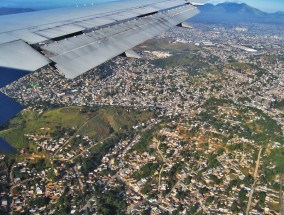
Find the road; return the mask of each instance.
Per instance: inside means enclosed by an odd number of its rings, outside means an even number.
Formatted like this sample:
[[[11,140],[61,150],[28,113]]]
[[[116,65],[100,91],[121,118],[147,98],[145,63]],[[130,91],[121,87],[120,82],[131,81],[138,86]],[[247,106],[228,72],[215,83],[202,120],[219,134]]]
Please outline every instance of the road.
[[[280,215],[284,215],[284,197],[283,188],[284,178],[284,174],[282,174],[280,180],[280,191],[279,195],[280,199],[279,197],[280,201]]]
[[[254,173],[254,182],[251,188],[250,195],[249,193],[249,198],[246,211],[246,215],[249,215],[249,211],[250,211],[252,199],[255,187],[258,177],[259,170],[259,166],[261,155],[263,149],[262,147],[259,151],[256,163],[256,165]]]
[[[163,171],[164,165],[162,165],[162,167],[159,173],[159,179],[158,186],[158,190],[160,193],[160,198],[162,196],[161,185],[161,176]]]

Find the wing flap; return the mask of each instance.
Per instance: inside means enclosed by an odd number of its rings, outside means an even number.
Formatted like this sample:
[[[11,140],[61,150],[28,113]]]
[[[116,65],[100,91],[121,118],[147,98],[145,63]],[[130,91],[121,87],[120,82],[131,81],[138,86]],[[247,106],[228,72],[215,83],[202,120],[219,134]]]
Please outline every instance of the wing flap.
[[[161,13],[156,14],[151,16],[145,17],[132,21],[133,28],[129,28],[128,23],[121,23],[115,28],[109,27],[92,32],[87,35],[89,39],[87,43],[85,39],[86,35],[75,37],[77,38],[69,38],[68,44],[76,44],[79,46],[69,46],[65,41],[46,46],[40,47],[44,50],[49,52],[54,56],[50,59],[55,62],[58,69],[68,78],[74,78],[112,58],[134,47],[168,29],[197,14],[199,11],[191,5],[188,5]],[[98,39],[97,35],[102,35],[102,37]],[[119,31],[118,29],[124,29]]]
[[[0,88],[26,75],[30,72],[34,71],[50,63],[50,60],[39,53],[31,47],[24,42],[19,40],[15,41],[9,42],[8,43],[0,44]]]
[[[0,18],[0,25],[4,30],[0,29],[0,32],[5,32],[5,28],[12,31],[0,34],[0,72],[4,73],[11,70],[29,72],[34,71],[50,63],[49,58],[57,64],[56,66],[69,78],[73,78],[110,59],[132,48],[164,31],[184,21],[197,14],[198,10],[193,6],[189,4],[188,0],[145,0],[141,1],[135,0],[127,1],[113,3],[104,5],[100,8],[64,9],[26,14],[19,16],[10,16],[14,18],[23,17],[23,20],[17,20],[20,22],[29,20],[31,24],[24,22],[22,30],[11,30],[17,25],[12,21],[15,19],[9,20]],[[31,44],[37,44],[44,41],[49,45],[39,46],[48,58],[45,57],[21,40],[14,40],[20,38]],[[7,79],[3,83],[7,83],[25,74],[18,72],[20,74]],[[63,37],[66,36],[64,40],[59,41],[52,43],[51,39]],[[70,35],[81,32],[79,36],[73,37]],[[93,32],[89,32],[92,28]],[[117,6],[114,8],[110,6]]]
[[[1,33],[0,36],[0,44],[3,43],[5,43],[14,41],[18,40],[18,38],[11,35],[12,34],[5,33]]]
[[[112,58],[123,53],[166,30],[190,18],[199,12],[195,7],[190,4],[189,0],[125,0],[120,2],[113,2],[91,7],[59,9],[47,11],[41,11],[29,13],[4,16],[0,17],[0,88],[18,79],[23,76],[44,66],[51,62],[49,59],[56,63],[56,67],[68,78],[74,78]],[[23,109],[23,107],[12,99],[0,93],[0,125],[4,123]],[[27,43],[31,44],[45,53],[46,57],[30,46]],[[55,42],[51,39],[65,37],[65,39]],[[75,37],[70,37],[74,33],[81,33]],[[0,138],[0,146],[6,142]],[[196,4],[205,0],[196,0]],[[44,46],[42,42],[47,43]]]
[[[77,22],[75,24],[83,27],[87,29],[92,28],[93,28],[109,24],[115,22],[115,20],[108,17],[99,17],[97,18],[91,18],[83,21]]]
[[[33,44],[41,42],[48,40],[48,38],[42,36],[34,33],[30,31],[22,30],[18,31],[15,31],[8,33],[11,37],[12,36],[16,38],[19,38],[24,41],[25,41],[30,44]]]
[[[0,67],[5,68],[16,69],[29,72],[34,71],[50,63],[50,61],[45,57],[28,45],[24,42],[19,40],[15,41],[13,41],[8,43],[0,44]],[[1,77],[1,72],[0,75]]]
[[[93,28],[112,23],[115,21],[121,21],[143,15],[183,5],[189,1],[185,0],[126,0],[121,2],[114,2],[102,4],[99,7],[95,5],[90,7],[80,8],[68,8],[34,12],[30,13],[17,14],[0,17],[0,33],[12,33],[16,38],[24,41],[30,44],[35,44],[44,41],[44,38],[52,39],[74,33],[91,28]],[[0,44],[7,42],[7,38],[2,39],[0,35]]]
[[[46,29],[39,31],[36,32],[37,34],[50,39],[56,38],[71,34],[79,32],[85,30],[85,28],[77,25],[71,24],[67,25],[62,25],[60,26],[47,29]]]

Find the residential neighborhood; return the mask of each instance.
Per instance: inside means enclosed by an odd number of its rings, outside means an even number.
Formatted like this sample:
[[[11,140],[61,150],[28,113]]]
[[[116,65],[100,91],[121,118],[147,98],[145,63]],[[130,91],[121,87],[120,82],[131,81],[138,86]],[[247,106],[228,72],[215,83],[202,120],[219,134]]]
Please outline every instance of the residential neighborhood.
[[[284,28],[257,24],[245,26],[230,26],[193,24],[191,29],[176,27],[154,39],[147,42],[134,49],[142,58],[125,58],[120,56],[73,80],[69,80],[48,66],[23,78],[0,90],[27,107],[26,109],[4,127],[0,129],[0,136],[9,139],[12,145],[18,149],[17,155],[0,155],[0,213],[29,214],[250,214],[280,214],[284,207],[283,193],[284,169],[283,163],[284,145],[283,133],[284,129]],[[18,122],[18,127],[11,129]],[[18,141],[19,134],[23,141]]]

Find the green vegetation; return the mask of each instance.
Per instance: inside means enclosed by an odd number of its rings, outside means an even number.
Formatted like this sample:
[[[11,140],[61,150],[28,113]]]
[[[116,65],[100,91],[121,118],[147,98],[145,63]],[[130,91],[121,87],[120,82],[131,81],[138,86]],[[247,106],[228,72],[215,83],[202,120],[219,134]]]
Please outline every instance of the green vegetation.
[[[154,51],[158,50],[163,51],[176,52],[185,51],[189,51],[200,50],[200,48],[190,44],[186,44],[178,42],[173,43],[171,42],[167,39],[163,39],[159,38],[160,39],[152,39],[148,41],[141,45],[142,46],[144,46],[140,48],[146,47],[147,50]]]
[[[147,177],[151,176],[159,169],[160,165],[159,163],[147,163],[147,164],[143,166],[140,170],[134,173],[133,176],[136,180],[140,180]]]
[[[115,215],[124,214],[126,213],[127,205],[126,201],[124,199],[124,193],[118,189],[114,190],[103,191],[100,195],[100,199],[99,197],[98,202],[97,212],[100,214],[110,214]]]
[[[26,111],[10,121],[9,126],[6,130],[0,131],[0,136],[4,138],[16,148],[26,148],[28,145],[28,141],[24,134],[50,135],[55,138],[60,136],[67,132],[70,136],[76,131],[77,134],[86,135],[98,141],[102,140],[114,132],[130,130],[133,126],[140,122],[145,122],[151,118],[153,113],[151,112],[141,112],[132,110],[128,110],[123,108],[109,107],[91,109],[91,112],[89,109],[77,107],[65,107],[47,111],[39,115],[36,111]]]
[[[183,67],[187,66],[189,69],[189,73],[195,72],[199,70],[203,70],[204,69],[209,68],[209,65],[201,55],[196,54],[189,52],[184,52],[186,53],[182,53],[176,54],[164,59],[158,59],[153,61],[153,63],[155,66],[164,68],[165,67],[177,67],[175,66]]]
[[[49,204],[50,200],[48,197],[37,197],[39,198],[31,199],[29,202],[29,206],[32,207],[37,206],[39,208],[43,207]]]
[[[238,213],[239,212],[238,207],[237,201],[233,201],[232,205],[231,206],[231,211],[235,213]]]
[[[210,175],[210,179],[215,183],[213,184],[221,184],[223,182],[221,178],[220,180],[217,176],[213,175]]]
[[[239,206],[243,212],[244,211],[245,211],[247,204],[248,197],[247,196],[247,191],[245,189],[241,189],[238,195],[239,202]]]
[[[186,44],[177,42],[173,43],[170,42],[166,39],[160,39],[158,40],[152,40],[145,43],[144,46],[147,46],[147,50],[152,50],[150,51],[158,50],[165,51],[173,54],[173,55],[164,59],[158,59],[151,61],[155,66],[164,68],[167,67],[186,67],[187,71],[192,75],[196,75],[202,72],[214,72],[217,70],[213,65],[212,69],[209,63],[215,64],[220,61],[219,57],[212,55],[205,57],[198,53],[200,48],[190,44]]]
[[[263,75],[268,73],[268,71],[254,64],[248,63],[233,62],[231,63],[226,65],[227,68],[233,69],[241,73],[245,73],[249,76],[252,76],[254,74],[259,77],[261,77]]]
[[[71,190],[70,189],[69,187],[66,187],[63,194],[62,194],[58,200],[58,203],[56,205],[60,207],[56,209],[58,214],[63,214],[61,215],[65,214],[64,215],[70,214],[71,210],[71,204],[72,196],[69,194],[67,193]]]
[[[169,181],[168,182],[168,187],[166,191],[165,190],[164,194],[168,194],[175,185],[177,182],[178,181],[177,174],[181,172],[185,164],[181,160],[181,162],[174,164],[168,172],[164,172],[162,173],[162,177],[167,177]]]
[[[279,55],[275,54],[263,54],[255,56],[252,59],[252,60],[261,61],[259,60],[264,61],[267,63],[275,65],[277,62],[282,61],[284,60],[284,56],[280,54]]]
[[[226,65],[229,67],[238,71],[250,70],[258,68],[256,65],[247,63],[233,62],[233,63]]]
[[[261,205],[263,208],[265,205],[266,192],[261,191],[261,192],[258,193],[259,205]]]
[[[102,108],[95,112],[97,114],[89,120],[77,133],[82,135],[86,135],[98,141],[108,137],[111,133],[115,132],[128,131],[132,129],[132,126],[136,125],[140,122],[145,122],[152,117],[152,112],[140,112],[132,110],[126,110],[122,108]]]
[[[208,123],[224,134],[224,143],[233,137],[232,134],[254,141],[258,145],[264,147],[268,147],[268,145],[272,145],[276,142],[283,146],[284,142],[281,128],[276,121],[266,114],[261,110],[255,108],[238,105],[229,100],[225,100],[213,98],[209,98],[204,104],[205,111],[199,114],[200,120]],[[273,149],[269,151],[268,156],[264,155],[263,158],[266,164],[263,167],[263,175],[261,178],[262,181],[270,181],[279,173],[284,174],[284,148],[279,148],[277,149]],[[230,151],[241,150],[239,151],[247,150],[251,150],[254,148],[249,144],[245,144],[241,142],[234,142],[234,143],[226,147]],[[253,177],[248,175],[243,182],[249,187],[253,182]],[[271,166],[271,162],[276,165],[276,169],[266,169],[266,166]],[[257,156],[257,151],[255,148],[255,152],[252,158],[255,160]],[[229,185],[229,189],[227,191],[229,192],[234,185]],[[208,166],[212,166],[212,162],[208,162]]]
[[[270,156],[269,154],[270,161],[271,159],[276,166],[275,173],[276,173],[280,174],[278,173],[284,174],[284,148],[280,148],[282,149],[274,149],[272,150]]]
[[[247,138],[255,141],[261,145],[265,146],[269,143],[273,142],[277,142],[284,143],[281,128],[276,121],[260,110],[255,108],[241,106],[236,104],[229,100],[218,99],[214,98],[210,98],[205,102],[203,107],[207,110],[198,115],[202,121],[207,122],[212,125],[218,130],[222,130],[226,129],[227,135],[237,134],[238,136]],[[228,108],[231,113],[227,116],[230,117],[230,122],[223,116],[227,114],[226,112],[220,114],[219,108]],[[240,149],[242,147],[240,144]],[[237,122],[238,124],[234,123]]]
[[[141,134],[141,138],[139,142],[134,145],[129,152],[130,153],[134,152],[132,151],[143,152],[151,150],[148,147],[152,142],[153,137],[156,136],[157,132],[161,129],[162,125],[160,124],[153,127],[153,128],[146,131]]]
[[[158,191],[153,189],[153,187],[157,186],[158,182],[158,179],[155,177],[153,177],[149,179],[146,183],[141,190],[142,193],[146,195],[150,198],[154,198],[158,195]]]
[[[282,100],[274,102],[273,107],[281,110],[284,110],[284,99],[282,99]]]
[[[101,163],[102,158],[108,153],[110,149],[114,148],[114,147],[118,142],[124,138],[125,138],[126,134],[118,133],[114,133],[114,134],[103,142],[96,145],[92,148],[90,149],[91,155],[87,157],[81,158],[79,158],[80,162],[81,164],[82,162],[82,170],[81,170],[84,175],[87,176],[88,173],[92,171],[100,165]]]

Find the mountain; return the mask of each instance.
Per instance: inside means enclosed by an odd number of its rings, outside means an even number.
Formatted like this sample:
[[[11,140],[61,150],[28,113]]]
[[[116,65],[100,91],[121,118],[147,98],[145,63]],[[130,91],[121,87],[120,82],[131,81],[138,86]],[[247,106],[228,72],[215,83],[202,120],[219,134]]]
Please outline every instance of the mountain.
[[[0,7],[0,15],[5,15],[19,13],[29,12],[34,11],[33,9],[25,8],[12,8]]]
[[[222,3],[216,5],[210,4],[206,4],[203,6],[199,6],[201,13],[189,20],[193,22],[204,23],[233,24],[250,23],[258,23],[275,24],[284,25],[284,12],[279,12],[271,14],[270,13],[266,13],[255,8],[251,7],[244,3],[238,4],[240,3]]]

